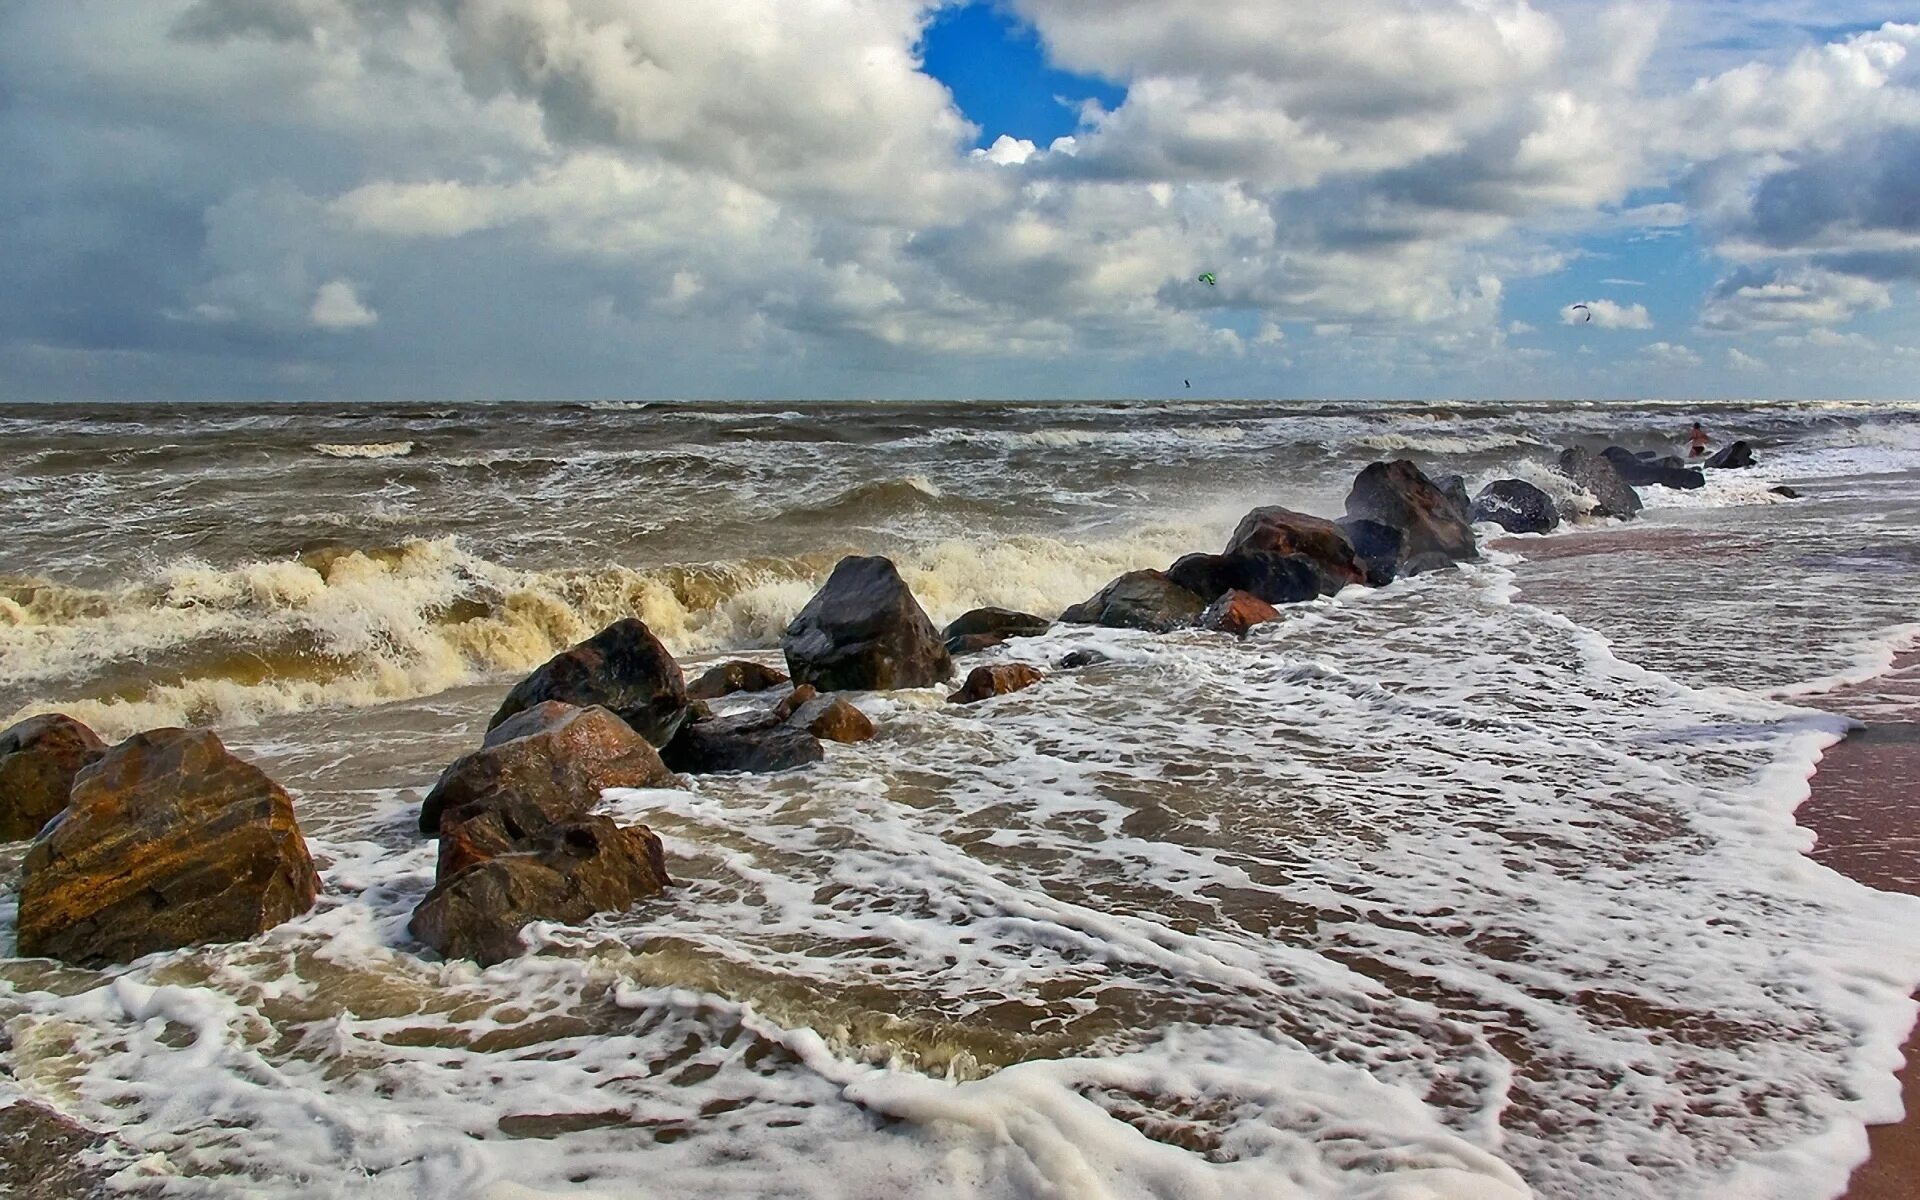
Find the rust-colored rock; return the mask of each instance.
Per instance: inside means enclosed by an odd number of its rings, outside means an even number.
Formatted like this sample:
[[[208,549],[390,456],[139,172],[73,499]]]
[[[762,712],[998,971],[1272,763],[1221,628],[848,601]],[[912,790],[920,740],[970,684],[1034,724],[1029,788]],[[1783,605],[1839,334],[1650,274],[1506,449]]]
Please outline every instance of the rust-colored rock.
[[[794,719],[816,738],[844,744],[851,744],[869,740],[875,736],[876,730],[870,718],[858,708],[843,698],[837,696],[829,698],[815,706],[811,705],[797,714]]]
[[[77,775],[65,813],[45,828],[29,850],[23,866],[18,935],[20,953],[87,965],[123,962],[157,951],[250,938],[312,907],[319,881],[286,792],[259,769],[229,753],[212,732],[160,729],[133,735]]]
[[[1401,562],[1408,565],[1426,555],[1437,554],[1453,560],[1477,558],[1478,552],[1467,514],[1456,510],[1457,501],[1424,475],[1410,459],[1371,463],[1359,473],[1345,504],[1349,518],[1375,520],[1401,531],[1404,538]]]
[[[0,841],[17,841],[33,837],[53,817],[66,808],[75,775],[105,754],[106,746],[88,726],[62,714],[45,714],[22,721],[0,733]]]
[[[501,813],[510,836],[517,838],[586,813],[596,805],[603,789],[611,787],[650,787],[669,783],[671,774],[651,745],[614,714],[601,707],[580,708],[548,700],[519,713],[490,731],[481,748],[450,765],[423,801],[418,824],[423,833],[434,834],[487,810]]]
[[[819,694],[817,689],[809,684],[799,684],[772,709],[772,717],[775,722],[785,722],[791,719],[800,709],[816,699]]]
[[[624,910],[641,898],[660,894],[669,884],[659,838],[644,826],[622,827],[602,815],[551,827],[526,843],[525,848],[488,858],[440,880],[417,907],[409,925],[410,934],[448,958],[469,958],[485,966],[516,956],[524,949],[518,933],[528,923],[537,920],[579,924],[598,912]]]
[[[791,676],[796,683],[811,683],[822,691],[875,690],[925,687],[942,682],[951,674],[951,657],[941,637],[890,560],[879,556],[842,558],[824,584],[787,628],[781,641]]]
[[[1282,555],[1297,554],[1309,559],[1319,567],[1325,580],[1323,591],[1329,594],[1344,585],[1365,582],[1366,572],[1341,529],[1332,521],[1276,506],[1267,506],[1251,510],[1237,526],[1225,550],[1230,555],[1265,551]]]
[[[679,665],[643,622],[627,617],[554,657],[513,688],[488,724],[492,729],[518,713],[544,701],[555,700],[583,708],[595,706],[607,708],[657,748],[666,745],[689,716],[689,700]]]
[[[1223,594],[1203,614],[1198,623],[1201,628],[1229,633],[1242,638],[1256,625],[1277,620],[1280,614],[1274,606],[1247,592],[1235,590]]]
[[[948,703],[969,704],[1026,689],[1044,680],[1044,673],[1031,665],[1019,663],[1000,663],[977,667],[969,674],[962,687],[948,697]]]
[[[735,693],[764,691],[788,682],[788,676],[775,668],[747,660],[734,660],[712,667],[687,687],[687,695],[694,700],[713,700]]]

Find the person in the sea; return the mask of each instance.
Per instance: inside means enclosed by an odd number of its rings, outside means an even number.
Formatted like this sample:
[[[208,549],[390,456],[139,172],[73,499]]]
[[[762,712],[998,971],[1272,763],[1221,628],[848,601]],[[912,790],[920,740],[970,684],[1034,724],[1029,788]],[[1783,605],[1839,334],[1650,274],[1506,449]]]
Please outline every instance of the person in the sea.
[[[1709,442],[1708,436],[1699,422],[1695,421],[1692,425],[1689,436],[1690,446],[1690,457],[1699,457],[1705,455]]]

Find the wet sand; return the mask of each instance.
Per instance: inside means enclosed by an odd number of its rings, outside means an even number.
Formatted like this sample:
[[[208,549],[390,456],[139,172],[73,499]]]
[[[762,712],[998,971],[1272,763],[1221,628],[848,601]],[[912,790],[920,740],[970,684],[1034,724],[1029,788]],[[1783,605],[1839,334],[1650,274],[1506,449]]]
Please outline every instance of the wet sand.
[[[1909,656],[1882,678],[1808,699],[1813,705],[1858,717],[1868,723],[1825,754],[1812,781],[1812,796],[1796,813],[1797,820],[1818,836],[1812,857],[1874,887],[1920,895],[1920,745],[1920,656]],[[1920,1200],[1920,1027],[1916,1027],[1904,1049],[1906,1064],[1900,1073],[1906,1116],[1900,1123],[1870,1128],[1871,1158],[1855,1172],[1844,1200]]]

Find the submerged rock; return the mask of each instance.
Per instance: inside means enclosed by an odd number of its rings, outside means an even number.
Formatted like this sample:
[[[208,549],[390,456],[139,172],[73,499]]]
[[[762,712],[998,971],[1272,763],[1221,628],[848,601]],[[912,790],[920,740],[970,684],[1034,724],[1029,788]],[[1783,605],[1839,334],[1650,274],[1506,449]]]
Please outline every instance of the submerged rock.
[[[140,1191],[124,1192],[108,1183],[117,1170],[88,1153],[102,1150],[112,1144],[108,1134],[88,1128],[36,1101],[17,1097],[0,1112],[0,1195],[27,1200],[106,1200],[110,1197],[147,1194]]]
[[[492,729],[521,711],[550,699],[583,708],[598,706],[611,711],[657,748],[666,744],[689,715],[689,699],[678,664],[642,621],[626,617],[553,658],[513,688],[488,725]]]
[[[499,813],[511,837],[528,836],[552,824],[585,815],[598,803],[602,789],[613,787],[638,788],[666,785],[672,776],[653,746],[613,713],[599,706],[584,708],[547,700],[513,716],[489,732],[481,749],[460,758],[447,768],[423,801],[418,823],[422,833],[433,834],[487,810]]]
[[[1781,485],[1769,489],[1770,493],[1790,499],[1797,499],[1801,497],[1801,493],[1797,490],[1789,486]]]
[[[1313,562],[1322,574],[1322,593],[1331,594],[1344,585],[1365,582],[1366,571],[1344,533],[1335,522],[1276,506],[1268,506],[1251,510],[1237,526],[1225,550],[1226,555],[1261,552],[1285,555],[1301,555]]]
[[[1163,572],[1140,569],[1118,577],[1093,597],[1066,610],[1060,617],[1061,622],[1077,624],[1095,624],[1111,628],[1127,628],[1164,632],[1192,624],[1205,608],[1205,602],[1196,594],[1174,583]]]
[[[1347,538],[1364,572],[1364,581],[1368,586],[1383,587],[1393,582],[1397,575],[1399,562],[1405,546],[1405,537],[1399,529],[1378,520],[1348,517],[1337,522],[1338,527]]]
[[[1756,466],[1756,459],[1751,445],[1743,440],[1737,440],[1706,459],[1704,467],[1716,469],[1742,469]]]
[[[535,920],[577,924],[600,912],[625,910],[642,898],[660,894],[670,883],[659,838],[644,826],[620,827],[604,816],[592,816],[550,828],[511,853],[499,854],[461,869],[438,882],[417,907],[409,924],[410,934],[448,958],[467,958],[486,966],[517,956],[524,948],[519,935],[522,928]]]
[[[318,878],[286,792],[256,767],[234,756],[209,731],[158,729],[134,735],[106,752],[76,777],[65,812],[41,831],[23,863],[18,926],[19,952],[86,965],[125,962],[149,953],[204,943],[245,940],[308,910],[317,898]]]
[[[771,711],[685,725],[673,742],[662,750],[662,758],[671,769],[692,774],[735,773],[769,773],[809,765],[824,759],[824,750],[819,739],[807,731],[781,722]]]
[[[1214,601],[1202,615],[1198,623],[1201,628],[1229,633],[1242,638],[1256,625],[1277,620],[1280,614],[1273,605],[1250,593],[1235,590],[1227,592]]]
[[[1003,663],[977,667],[970,673],[962,687],[948,697],[948,702],[956,704],[973,704],[990,698],[1023,690],[1044,680],[1044,673],[1031,665],[1019,663]]]
[[[1062,657],[1055,665],[1059,670],[1073,670],[1103,664],[1112,661],[1111,657],[1097,650],[1081,649],[1070,652]]]
[[[1582,447],[1572,447],[1563,451],[1558,461],[1559,471],[1596,500],[1590,515],[1600,517],[1631,518],[1640,512],[1643,506],[1640,497],[1608,460]]]
[[[803,709],[793,717],[793,722],[818,739],[844,744],[854,744],[872,739],[877,732],[870,718],[857,707],[842,697],[835,696],[817,702]]]
[[[1559,515],[1551,497],[1536,486],[1521,480],[1505,479],[1495,481],[1483,488],[1474,502],[1472,514],[1474,522],[1491,522],[1511,533],[1543,533],[1552,531],[1559,523]]]
[[[943,640],[888,558],[851,556],[841,560],[828,579],[784,632],[782,644],[793,681],[813,685],[823,691],[868,690],[927,687],[944,681],[951,673],[951,657]]]
[[[1457,511],[1454,502],[1408,459],[1372,463],[1359,473],[1345,503],[1348,518],[1378,521],[1401,532],[1403,539],[1401,552],[1402,570],[1424,556],[1436,554],[1452,559],[1477,558],[1477,546],[1465,513]]]
[[[17,841],[33,837],[51,819],[66,808],[73,781],[79,771],[102,757],[107,747],[87,725],[62,714],[44,714],[20,722],[0,733],[0,841]]]
[[[1629,486],[1662,486],[1677,490],[1693,490],[1704,486],[1704,478],[1699,470],[1687,467],[1684,462],[1676,457],[1643,458],[1617,446],[1609,446],[1601,453]]]
[[[997,607],[984,607],[971,610],[949,624],[941,633],[950,654],[973,653],[1001,644],[1010,637],[1035,636],[1045,633],[1053,623],[1046,618]]]
[[[748,660],[732,660],[709,669],[687,687],[687,695],[694,700],[714,700],[734,693],[763,691],[788,683],[788,675],[774,668]]]
[[[1245,591],[1271,604],[1291,604],[1309,601],[1339,588],[1339,582],[1329,583],[1316,563],[1302,555],[1255,551],[1220,555],[1192,554],[1182,557],[1167,573],[1168,580],[1209,602],[1230,591]]]

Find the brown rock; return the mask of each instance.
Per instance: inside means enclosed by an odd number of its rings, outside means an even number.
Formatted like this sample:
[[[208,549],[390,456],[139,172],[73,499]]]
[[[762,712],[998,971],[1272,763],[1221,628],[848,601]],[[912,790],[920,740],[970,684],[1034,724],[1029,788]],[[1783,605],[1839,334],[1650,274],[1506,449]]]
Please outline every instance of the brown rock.
[[[1326,579],[1322,591],[1329,595],[1341,586],[1365,582],[1366,572],[1345,535],[1335,522],[1276,506],[1255,509],[1248,513],[1236,528],[1225,551],[1227,555],[1266,552],[1284,555],[1295,554],[1303,556],[1317,565]]]
[[[988,606],[971,610],[952,622],[941,632],[948,649],[953,654],[973,653],[1003,643],[1010,637],[1039,635],[1047,631],[1053,623],[1046,618],[997,607]]]
[[[827,581],[786,629],[782,642],[791,676],[796,683],[811,683],[822,691],[871,690],[923,687],[944,681],[951,672],[951,657],[942,639],[888,558],[851,556],[840,561]]]
[[[1310,601],[1320,595],[1337,592],[1345,581],[1328,578],[1316,563],[1302,555],[1255,551],[1223,555],[1189,554],[1176,561],[1167,572],[1169,580],[1209,602],[1231,591],[1245,591],[1271,604],[1290,604]]]
[[[593,809],[605,787],[653,787],[669,782],[671,775],[651,745],[611,712],[601,707],[582,708],[547,700],[521,712],[490,730],[481,749],[461,758],[448,767],[423,801],[418,826],[429,835],[488,810],[500,812],[512,837],[528,836],[551,824],[580,816]]]
[[[1064,611],[1059,619],[1064,623],[1095,624],[1111,628],[1130,628],[1164,632],[1191,625],[1205,608],[1205,600],[1173,582],[1161,571],[1141,570],[1128,573],[1114,580],[1093,597]]]
[[[876,730],[871,720],[858,708],[843,698],[837,696],[828,699],[813,713],[803,711],[796,720],[802,720],[807,731],[817,738],[844,744],[851,744],[869,740],[875,736]]]
[[[465,868],[501,855],[523,849],[530,834],[523,834],[508,826],[507,818],[497,811],[481,809],[458,823],[449,821],[443,824],[439,834],[435,882],[447,879]],[[552,828],[550,824],[541,827],[536,833]]]
[[[1259,624],[1277,620],[1280,614],[1271,604],[1249,593],[1235,590],[1225,593],[1208,608],[1198,622],[1200,628],[1229,633],[1244,639],[1252,627]]]
[[[804,706],[815,700],[819,695],[818,690],[809,684],[800,684],[772,710],[772,717],[775,722],[786,722]]]
[[[962,687],[947,698],[949,703],[972,704],[997,696],[1023,690],[1044,680],[1044,673],[1031,665],[1019,663],[1002,663],[979,666],[970,673]]]
[[[105,754],[105,744],[85,724],[61,714],[47,714],[26,719],[0,733],[0,841],[17,841],[33,837],[50,819],[66,808],[75,774]]]
[[[107,1183],[116,1169],[88,1156],[87,1152],[105,1150],[111,1143],[107,1135],[84,1126],[38,1102],[19,1098],[0,1111],[0,1196],[18,1197],[22,1200],[99,1200],[128,1195]]]
[[[670,768],[691,774],[732,773],[736,772],[769,773],[809,765],[825,758],[819,739],[803,729],[774,721],[772,713],[758,713],[686,725],[661,754]]]
[[[87,965],[128,961],[148,953],[202,943],[244,940],[308,910],[317,896],[318,879],[287,793],[255,767],[231,755],[212,732],[163,728],[133,735],[77,775],[66,812],[40,832],[23,864],[18,931],[20,953]]]
[[[777,669],[747,660],[734,660],[711,668],[687,687],[687,695],[694,700],[709,700],[740,692],[754,692],[766,690],[788,682],[788,676]]]
[[[679,666],[642,621],[627,617],[554,657],[513,688],[491,720],[488,728],[495,727],[514,715],[544,701],[555,700],[583,708],[597,706],[610,710],[656,747],[664,746],[688,717],[688,697]]]
[[[1404,565],[1431,553],[1453,559],[1472,559],[1479,553],[1466,515],[1456,510],[1456,501],[1423,474],[1411,460],[1403,459],[1372,463],[1360,472],[1345,504],[1349,518],[1375,520],[1401,531],[1404,539],[1400,560]]]
[[[413,936],[448,958],[469,958],[485,966],[513,957],[524,950],[518,932],[532,920],[578,923],[601,911],[623,911],[641,898],[659,894],[669,885],[659,838],[644,826],[620,827],[604,816],[594,816],[552,827],[530,840],[525,849],[492,857],[457,872],[437,883],[416,909],[408,928]]]

